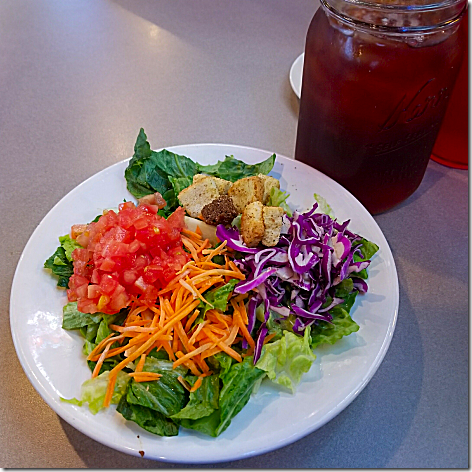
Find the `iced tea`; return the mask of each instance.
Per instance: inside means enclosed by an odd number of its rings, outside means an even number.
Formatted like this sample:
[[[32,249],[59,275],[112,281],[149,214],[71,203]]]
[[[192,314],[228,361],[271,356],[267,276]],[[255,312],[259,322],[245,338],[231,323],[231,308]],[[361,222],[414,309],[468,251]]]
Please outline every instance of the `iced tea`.
[[[411,195],[421,182],[447,105],[448,99],[461,64],[463,48],[456,29],[432,42],[427,38],[416,37],[408,40],[383,34],[374,34],[348,27],[320,7],[314,17],[307,34],[295,158],[312,166],[336,180],[358,198],[371,213],[378,213],[391,208]]]

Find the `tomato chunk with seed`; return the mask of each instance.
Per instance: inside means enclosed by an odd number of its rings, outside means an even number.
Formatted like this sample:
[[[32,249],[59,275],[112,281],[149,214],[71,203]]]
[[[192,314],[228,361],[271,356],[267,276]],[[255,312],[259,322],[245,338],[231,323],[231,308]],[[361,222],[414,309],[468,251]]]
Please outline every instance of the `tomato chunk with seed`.
[[[74,272],[69,281],[68,297],[69,301],[77,301],[79,311],[87,313],[100,312],[113,315],[127,306],[134,296],[150,303],[155,303],[157,295],[189,260],[189,255],[183,248],[181,234],[184,224],[184,210],[179,207],[167,220],[157,214],[158,206],[147,204],[134,205],[131,201],[119,205],[118,213],[112,210],[106,212],[95,222],[85,225],[73,225],[72,235],[82,247],[74,250],[72,254]]]

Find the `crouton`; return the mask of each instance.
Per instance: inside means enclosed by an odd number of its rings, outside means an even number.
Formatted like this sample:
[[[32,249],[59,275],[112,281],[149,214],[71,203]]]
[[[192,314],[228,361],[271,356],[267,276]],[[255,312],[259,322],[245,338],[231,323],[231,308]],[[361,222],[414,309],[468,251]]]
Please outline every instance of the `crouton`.
[[[195,174],[193,177],[193,184],[194,184],[201,180],[209,177],[208,175],[202,174]]]
[[[227,180],[203,174],[197,174],[193,176],[193,183],[196,183],[204,179],[212,179],[215,183],[217,186],[220,195],[225,195],[229,192],[228,191],[232,184],[232,182]]]
[[[247,247],[256,247],[262,240],[264,233],[263,206],[261,201],[255,201],[248,204],[244,209],[242,213],[240,226],[242,238]]]
[[[219,196],[219,192],[215,182],[211,179],[202,179],[181,191],[178,196],[179,201],[189,215],[195,218],[200,216],[202,208],[206,205],[211,202]]]
[[[228,195],[232,197],[235,206],[239,213],[242,213],[247,204],[258,201],[262,202],[264,194],[264,186],[261,179],[256,176],[248,177],[238,180],[232,184],[228,191]]]
[[[262,244],[269,247],[275,246],[278,243],[280,236],[282,224],[282,219],[284,212],[282,208],[278,207],[264,206],[263,211],[264,233],[262,239]]]
[[[273,177],[266,175],[262,174],[258,174],[258,176],[261,180],[262,181],[264,186],[264,190],[262,202],[266,204],[269,198],[271,189],[274,187],[280,189],[280,184],[279,180]]]

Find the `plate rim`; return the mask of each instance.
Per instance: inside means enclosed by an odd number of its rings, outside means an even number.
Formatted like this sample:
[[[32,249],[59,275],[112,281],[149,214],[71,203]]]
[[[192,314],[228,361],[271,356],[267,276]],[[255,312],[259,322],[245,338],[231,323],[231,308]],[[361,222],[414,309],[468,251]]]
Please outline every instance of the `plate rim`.
[[[146,452],[146,458],[169,463],[194,464],[203,464],[220,463],[248,458],[270,452],[293,443],[317,430],[330,421],[347,407],[362,391],[376,373],[388,350],[395,330],[399,308],[399,285],[397,269],[390,246],[380,227],[359,200],[337,182],[319,171],[310,167],[314,171],[349,194],[359,206],[371,219],[382,238],[383,249],[390,260],[392,273],[394,277],[394,286],[392,291],[394,307],[387,331],[377,354],[368,371],[358,383],[357,388],[352,390],[322,418],[319,422],[296,433],[276,441],[271,445],[257,449],[252,449],[240,454],[229,455],[224,458],[193,459],[168,457]],[[40,379],[36,377],[27,360],[14,327],[15,300],[13,294],[17,290],[19,272],[29,246],[34,243],[34,238],[44,220],[71,194],[77,192],[80,188],[99,175],[112,171],[112,169],[130,161],[130,157],[112,164],[91,175],[69,191],[47,212],[36,226],[24,247],[16,266],[11,285],[9,311],[10,330],[18,359],[28,379],[40,396],[54,412],[70,425],[92,439],[108,447],[137,457],[141,457],[138,451],[133,448],[115,444],[110,440],[106,440],[95,431],[84,428],[80,425],[75,424],[76,420],[71,412],[60,408],[60,399],[55,399],[47,392]],[[225,143],[191,143],[158,148],[157,152],[162,149],[174,150],[180,148],[204,147],[203,146],[236,148],[271,154],[275,152],[251,146]],[[307,165],[281,154],[274,153],[280,158],[308,167]]]

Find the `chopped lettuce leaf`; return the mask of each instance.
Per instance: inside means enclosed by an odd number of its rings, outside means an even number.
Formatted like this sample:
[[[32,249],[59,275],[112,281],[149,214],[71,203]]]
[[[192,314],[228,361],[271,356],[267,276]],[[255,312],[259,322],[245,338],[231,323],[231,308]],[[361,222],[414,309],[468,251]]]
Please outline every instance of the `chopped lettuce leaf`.
[[[276,383],[281,385],[289,389],[294,393],[295,387],[300,381],[302,375],[308,371],[316,357],[313,353],[310,347],[310,329],[306,328],[303,337],[298,336],[291,332],[285,331],[283,337],[277,341],[266,344],[263,348],[261,356],[256,365],[256,367],[266,372],[269,378]]]
[[[361,245],[360,249],[363,255],[363,258],[360,258],[356,253],[355,257],[355,260],[368,260],[372,258],[375,253],[379,250],[379,247],[374,243],[362,237],[361,241],[362,247]]]
[[[197,166],[192,160],[184,156],[178,155],[165,149],[158,152],[151,150],[147,137],[142,128],[141,128],[136,141],[134,155],[125,171],[125,175],[128,190],[137,198],[156,192],[159,192],[167,202],[167,206],[163,210],[166,216],[176,209],[178,205],[177,194],[192,183],[192,178],[197,172]]]
[[[217,430],[220,423],[220,410],[215,410],[212,414],[195,420],[185,419],[177,420],[181,426],[188,429],[192,429],[212,437],[216,437],[218,435]]]
[[[66,235],[58,238],[65,252],[65,256],[70,263],[72,260],[72,252],[77,248],[81,248],[81,247],[75,240],[71,239],[69,235]]]
[[[358,253],[354,253],[353,261],[356,262],[368,260],[372,258],[375,253],[379,250],[379,247],[374,243],[364,238],[362,238],[360,242],[359,246],[363,256],[362,258]],[[366,279],[368,278],[368,274],[366,269],[363,269],[362,271],[355,273],[355,277]]]
[[[284,191],[282,191],[276,187],[272,187],[270,191],[269,198],[266,204],[268,206],[273,206],[277,207],[278,206],[282,208],[288,216],[292,217],[292,211],[286,202],[286,201],[290,194]]]
[[[101,313],[89,314],[78,311],[77,306],[77,302],[68,302],[63,308],[63,317],[62,328],[68,330],[72,330],[81,328],[85,327],[89,325],[93,325],[101,322],[104,315]]]
[[[46,260],[44,264],[44,268],[51,270],[53,275],[57,276],[58,278],[57,286],[59,287],[68,288],[69,277],[73,274],[73,265],[67,258],[64,248],[60,245],[56,250],[53,255]]]
[[[236,216],[231,223],[231,226],[235,227],[239,230],[240,230],[241,222],[241,216],[243,215],[239,214],[241,215]]]
[[[171,416],[174,419],[183,419],[196,420],[208,416],[218,409],[219,385],[219,377],[216,375],[212,375],[203,378],[201,386],[194,392],[190,393],[189,401],[185,407],[176,414]],[[194,376],[188,376],[186,379],[190,385],[194,385],[198,378]]]
[[[252,356],[245,358],[243,362],[233,364],[225,374],[220,376],[222,380],[223,387],[220,391],[218,402],[219,408],[214,410],[210,415],[193,420],[189,419],[182,419],[178,420],[181,426],[190,429],[196,430],[210,436],[215,437],[222,433],[230,424],[232,419],[236,416],[247,403],[252,393],[259,385],[262,378],[266,375],[264,371],[254,367]]]
[[[352,279],[348,277],[343,280],[338,284],[335,287],[335,291],[336,297],[343,298],[343,299],[349,295],[353,290],[353,283]]]
[[[106,393],[108,383],[109,371],[107,371],[94,378],[88,379],[82,384],[81,391],[81,399],[79,400],[74,398],[69,400],[61,398],[62,401],[76,405],[81,406],[85,403],[88,403],[89,410],[94,414],[95,414],[103,408],[103,403]],[[111,401],[112,404],[117,404],[125,393],[130,377],[124,372],[120,371],[118,373]]]
[[[342,305],[338,305],[329,311],[333,318],[330,324],[324,321],[319,321],[316,325],[312,325],[311,338],[310,344],[312,349],[322,344],[333,344],[343,337],[359,330],[359,326],[357,324],[350,316],[348,312]]]
[[[127,403],[143,406],[159,412],[168,417],[177,413],[184,407],[187,402],[188,397],[187,392],[177,378],[186,373],[186,369],[181,367],[173,369],[173,363],[169,361],[152,358],[147,358],[143,368],[143,372],[154,372],[162,375],[157,381],[143,382],[139,382],[131,381],[127,393]]]
[[[53,255],[46,260],[43,267],[51,270],[53,274],[58,277],[58,281],[57,286],[65,288],[68,288],[69,279],[73,272],[72,253],[74,249],[82,247],[76,243],[76,241],[71,239],[69,235],[64,235],[66,236],[59,237],[60,245],[56,250]]]
[[[228,299],[233,291],[235,286],[239,281],[238,279],[231,279],[228,283],[218,288],[205,293],[204,297],[208,302],[208,304],[201,303],[199,307],[204,309],[202,316],[209,310],[213,308],[218,309],[224,312],[227,308]]]
[[[178,435],[179,427],[173,421],[157,411],[151,409],[137,404],[132,404],[127,401],[127,396],[123,395],[117,407],[117,412],[121,413],[124,418],[134,422],[147,431],[160,436],[174,436]]]
[[[233,358],[224,352],[219,352],[209,357],[208,356],[207,361],[211,368],[213,372],[218,373],[220,377],[224,376],[228,372],[231,367],[233,363]]]
[[[172,185],[174,192],[176,196],[183,190],[191,185],[192,185],[193,181],[192,177],[171,177],[170,175],[169,179]]]
[[[314,198],[315,200],[318,204],[318,209],[319,211],[328,215],[332,218],[334,218],[334,213],[332,209],[328,203],[327,202],[325,198],[318,194],[314,193]]]
[[[215,164],[206,166],[202,165],[198,165],[198,171],[234,182],[242,178],[258,175],[259,173],[267,175],[272,169],[277,155],[273,154],[265,160],[259,163],[253,165],[247,164],[240,160],[234,158],[234,156],[225,156],[225,161],[219,161]]]
[[[218,435],[228,427],[231,421],[241,410],[247,403],[256,385],[258,386],[260,381],[266,374],[266,372],[253,365],[253,356],[248,356],[240,363],[233,364],[227,373],[222,377],[223,385],[220,395],[219,401],[220,423],[216,429],[215,434]]]

